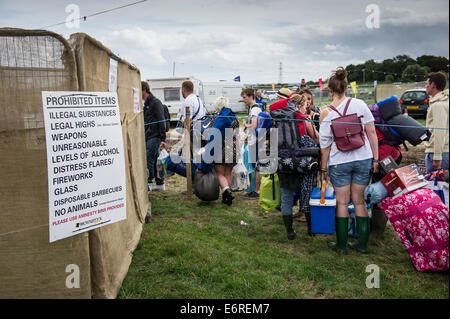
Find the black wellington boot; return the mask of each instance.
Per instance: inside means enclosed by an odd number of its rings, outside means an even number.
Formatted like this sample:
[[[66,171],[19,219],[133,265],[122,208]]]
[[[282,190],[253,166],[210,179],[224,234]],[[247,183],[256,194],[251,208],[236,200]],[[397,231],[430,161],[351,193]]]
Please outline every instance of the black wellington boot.
[[[296,237],[296,233],[292,226],[293,226],[293,216],[291,215],[283,215],[282,214],[285,227],[286,227],[287,237],[290,240],[294,240]]]
[[[232,200],[235,198],[234,193],[233,195],[231,191],[228,187],[222,194],[222,203],[227,204],[225,205],[231,206],[232,204]]]
[[[307,223],[308,232],[308,236],[314,237],[315,235],[316,234],[312,233],[311,228],[311,212],[305,212],[305,216]]]

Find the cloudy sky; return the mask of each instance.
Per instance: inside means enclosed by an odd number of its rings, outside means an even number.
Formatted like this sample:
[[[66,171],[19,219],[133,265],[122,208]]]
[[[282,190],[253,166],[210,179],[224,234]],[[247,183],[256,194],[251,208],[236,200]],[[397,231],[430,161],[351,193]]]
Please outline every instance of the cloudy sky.
[[[283,82],[298,82],[302,78],[316,81],[319,77],[326,79],[337,66],[361,63],[369,59],[380,61],[401,54],[407,54],[414,58],[426,54],[449,57],[449,0],[342,0],[338,1],[260,0],[150,0],[117,10],[89,17],[93,14],[132,3],[139,0],[80,1],[50,0],[33,1],[13,0],[0,0],[0,27],[16,27],[30,29],[39,29],[45,27],[68,38],[72,33],[83,32],[97,39],[119,56],[137,66],[145,79],[172,76],[175,63],[175,76],[194,76],[205,81],[229,80],[240,74],[243,83],[270,83],[280,81],[280,62]],[[65,23],[56,26],[48,27],[69,20],[75,13],[71,4],[76,4],[81,17],[88,16],[86,21],[81,20],[78,27]]]

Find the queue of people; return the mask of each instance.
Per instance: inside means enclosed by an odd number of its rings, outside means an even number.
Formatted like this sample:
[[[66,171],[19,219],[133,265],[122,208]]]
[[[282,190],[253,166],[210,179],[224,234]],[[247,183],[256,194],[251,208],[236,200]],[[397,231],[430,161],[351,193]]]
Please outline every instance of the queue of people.
[[[283,138],[294,138],[293,143],[301,148],[318,149],[317,154],[297,159],[293,153],[284,158],[287,143],[278,141],[279,159],[291,162],[291,166],[278,164],[277,172],[279,180],[281,199],[281,213],[286,230],[287,237],[290,241],[297,237],[292,223],[295,217],[307,223],[309,236],[314,236],[311,230],[311,210],[309,201],[313,188],[321,184],[331,183],[336,195],[335,231],[336,241],[328,243],[329,248],[336,252],[346,254],[348,246],[364,254],[368,252],[367,245],[369,237],[369,219],[363,192],[375,174],[379,172],[379,147],[380,133],[374,126],[374,118],[367,104],[361,99],[346,97],[348,82],[346,70],[341,67],[334,71],[328,81],[328,90],[332,98],[331,105],[321,110],[314,106],[310,89],[305,85],[296,93],[284,87],[277,92],[278,101],[270,105],[269,111],[275,122],[290,119],[296,123],[285,128],[292,133],[284,134]],[[245,137],[243,141],[254,156],[251,160],[256,179],[255,189],[244,196],[250,199],[259,198],[261,178],[257,163],[259,159],[258,140],[265,139],[267,144],[271,142],[267,134],[262,137],[253,133],[257,130],[259,116],[263,110],[259,92],[249,87],[242,91],[241,96],[248,109],[248,118],[242,121]],[[232,170],[238,160],[241,141],[233,134],[233,141],[222,137],[222,161],[213,162],[222,193],[222,202],[230,207],[235,198],[232,187]],[[427,126],[437,123],[448,128],[448,90],[444,90],[447,81],[439,75],[431,74],[427,81],[427,90],[433,97],[427,122]],[[448,169],[448,134],[435,134],[428,143],[426,158],[427,167]],[[146,129],[148,178],[150,191],[152,181],[155,176],[155,164],[159,146],[164,147],[165,135],[159,125],[148,125]],[[345,145],[335,134],[337,129],[332,122],[347,114],[355,114],[362,125],[358,136],[359,140],[350,138],[352,133],[348,133],[348,142],[356,145]],[[147,84],[142,82],[142,96],[145,101],[144,113],[146,121],[161,120],[161,110],[160,105],[151,94]],[[186,81],[191,83],[183,83],[185,100],[184,108],[189,103],[195,121],[201,118],[196,116],[203,107],[201,100],[193,94],[192,82]],[[348,227],[349,217],[348,208],[351,200],[355,209],[358,243],[348,243]],[[226,98],[220,97],[214,104],[216,113],[229,106]],[[293,213],[295,193],[299,194],[299,210]],[[235,116],[228,128],[239,129],[239,121]],[[437,117],[437,111],[447,115],[445,119]],[[401,148],[394,148],[400,152],[396,158],[401,159]],[[162,185],[163,181],[156,179],[156,185]],[[225,157],[233,159],[225,161]]]

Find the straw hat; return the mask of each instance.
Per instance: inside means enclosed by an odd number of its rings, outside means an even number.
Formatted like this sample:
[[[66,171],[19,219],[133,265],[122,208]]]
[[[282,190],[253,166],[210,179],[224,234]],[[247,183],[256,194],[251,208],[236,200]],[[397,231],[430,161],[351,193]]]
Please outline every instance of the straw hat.
[[[276,94],[278,97],[282,99],[289,98],[292,93],[288,88],[281,88]]]

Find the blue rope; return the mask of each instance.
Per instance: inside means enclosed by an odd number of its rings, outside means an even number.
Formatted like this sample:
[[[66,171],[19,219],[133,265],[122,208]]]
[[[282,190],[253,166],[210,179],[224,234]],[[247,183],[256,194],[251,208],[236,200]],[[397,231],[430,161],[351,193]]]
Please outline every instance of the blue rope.
[[[434,129],[437,130],[449,130],[449,128],[432,127],[416,126],[397,125],[391,124],[362,123],[346,122],[341,122],[335,121],[334,123],[352,124],[363,125],[385,126],[389,127],[393,127],[414,128],[424,128],[430,130]],[[281,119],[276,118],[278,119],[275,120],[295,121],[302,122],[302,121],[315,122],[320,122],[319,120],[303,119],[279,118]],[[151,125],[163,122],[170,121],[170,119],[164,120],[162,120],[148,123],[144,123],[145,126],[150,125]],[[216,116],[219,117],[230,117],[243,118],[247,118],[247,116]],[[322,120],[322,122],[331,122],[333,121],[328,121]]]

